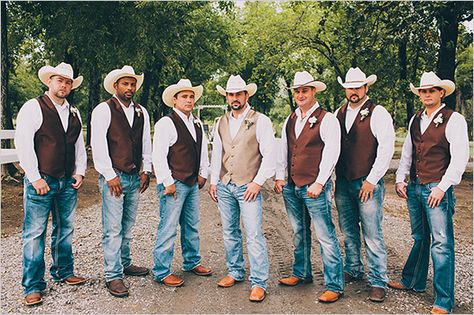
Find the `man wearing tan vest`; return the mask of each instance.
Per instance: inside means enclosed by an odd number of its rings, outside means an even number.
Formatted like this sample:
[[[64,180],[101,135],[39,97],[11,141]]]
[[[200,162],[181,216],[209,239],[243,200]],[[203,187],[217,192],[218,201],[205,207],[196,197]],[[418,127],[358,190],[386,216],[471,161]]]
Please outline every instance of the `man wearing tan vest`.
[[[331,175],[338,157],[340,148],[340,131],[334,115],[322,109],[315,97],[316,93],[326,89],[326,85],[322,82],[315,80],[309,72],[305,71],[295,73],[292,89],[295,101],[298,107],[286,120],[282,129],[282,134],[277,163],[274,190],[278,193],[282,193],[287,211],[294,235],[294,262],[292,275],[279,280],[280,285],[295,286],[300,283],[312,283],[311,250],[311,220],[320,244],[326,290],[319,296],[319,301],[327,303],[335,302],[342,296],[344,289],[344,283],[342,259],[331,214],[332,202],[332,188]],[[288,183],[285,182],[285,170],[288,171]]]
[[[123,275],[134,276],[143,276],[149,273],[149,269],[133,265],[131,261],[130,246],[132,235],[132,228],[135,222],[138,208],[139,195],[148,188],[151,169],[151,146],[149,117],[145,108],[133,102],[133,96],[143,82],[143,75],[136,75],[133,68],[128,65],[112,71],[104,78],[104,86],[106,91],[114,96],[110,99],[97,105],[92,114],[91,124],[92,128],[91,139],[92,151],[95,169],[100,173],[99,182],[99,189],[102,196],[102,216],[103,232],[102,243],[104,251],[104,255],[106,286],[109,292],[116,297],[127,297],[129,292],[123,281]]]
[[[407,199],[412,235],[414,243],[404,267],[400,281],[389,281],[388,286],[395,289],[425,292],[429,264],[430,250],[433,266],[433,283],[435,298],[431,314],[446,314],[452,312],[454,306],[455,268],[454,235],[452,217],[455,211],[454,185],[459,184],[469,158],[469,147],[467,125],[464,117],[441,102],[444,97],[454,92],[455,84],[449,80],[441,80],[434,72],[424,72],[421,78],[419,87],[410,86],[413,93],[419,96],[424,108],[416,113],[411,119],[403,148],[399,167],[396,173],[396,192],[402,198]],[[409,174],[410,182],[405,184],[405,178]]]
[[[74,77],[72,66],[62,62],[57,67],[45,66],[38,71],[39,80],[49,88],[43,96],[27,101],[18,112],[15,142],[20,164],[24,171],[24,217],[22,238],[23,248],[23,276],[22,281],[25,297],[23,303],[28,306],[41,304],[46,283],[44,279],[45,267],[44,256],[46,232],[50,211],[52,215],[51,250],[52,262],[50,272],[53,280],[71,285],[83,284],[87,279],[74,275],[74,259],[72,249],[74,216],[77,205],[77,190],[81,187],[87,166],[87,158],[83,138],[81,117],[78,110],[65,100],[72,90],[78,88],[84,80],[82,76]]]
[[[160,119],[155,126],[152,158],[157,181],[157,192],[160,203],[160,220],[157,231],[155,247],[153,253],[154,263],[153,272],[155,280],[168,286],[175,287],[183,285],[184,279],[171,273],[171,267],[178,224],[180,225],[181,245],[183,260],[183,271],[190,271],[199,276],[208,276],[212,275],[212,270],[201,266],[199,230],[199,191],[205,184],[208,173],[208,145],[202,124],[192,113],[196,101],[202,96],[203,90],[202,85],[193,87],[189,79],[181,79],[178,83],[168,86],[164,91],[162,97],[164,103],[173,109],[172,113]]]
[[[231,287],[237,282],[244,281],[245,271],[240,224],[241,217],[246,236],[250,270],[251,293],[249,299],[254,302],[260,302],[264,300],[266,295],[266,283],[269,273],[269,266],[267,248],[262,226],[262,198],[260,189],[267,179],[274,175],[275,164],[272,156],[274,144],[274,135],[271,121],[268,117],[251,109],[248,100],[258,89],[255,83],[248,84],[239,76],[230,75],[225,89],[217,85],[217,90],[224,96],[231,110],[221,117],[215,130],[211,163],[211,182],[209,193],[212,199],[217,202],[220,212],[223,231],[224,245],[226,252],[228,275],[218,282],[218,287]]]
[[[376,75],[367,76],[358,68],[349,68],[344,81],[338,76],[338,81],[345,90],[347,103],[337,110],[335,114],[339,122],[341,133],[341,151],[336,168],[336,175],[335,200],[339,216],[339,226],[344,237],[345,253],[345,283],[363,279],[364,269],[361,251],[361,231],[365,246],[368,268],[368,281],[371,287],[369,294],[369,299],[374,302],[383,302],[385,298],[385,292],[388,280],[387,275],[387,254],[384,241],[382,228],[383,212],[383,202],[385,190],[383,177],[388,169],[394,150],[395,134],[391,116],[385,108],[374,103],[367,95],[368,87],[376,81]]]

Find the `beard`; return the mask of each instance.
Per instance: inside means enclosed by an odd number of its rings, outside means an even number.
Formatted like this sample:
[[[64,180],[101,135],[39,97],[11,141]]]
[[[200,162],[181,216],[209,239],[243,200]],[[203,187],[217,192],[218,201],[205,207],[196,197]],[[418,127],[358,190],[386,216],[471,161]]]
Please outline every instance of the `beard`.
[[[244,106],[244,105],[237,101],[236,101],[232,103],[231,108],[234,110],[239,110],[243,108]]]
[[[350,95],[350,97],[346,97],[349,102],[353,103],[357,103],[361,101],[361,99],[357,94],[354,94]]]
[[[66,97],[70,94],[65,91],[58,91],[54,93],[54,96],[60,99],[63,99],[68,98]]]

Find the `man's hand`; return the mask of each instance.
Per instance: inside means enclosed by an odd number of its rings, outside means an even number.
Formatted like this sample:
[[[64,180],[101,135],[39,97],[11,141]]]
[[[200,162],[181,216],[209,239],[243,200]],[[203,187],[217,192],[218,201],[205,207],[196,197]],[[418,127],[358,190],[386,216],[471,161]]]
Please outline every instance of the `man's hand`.
[[[311,198],[315,199],[316,198],[321,194],[323,186],[319,183],[315,182],[309,187],[307,191],[307,195]]]
[[[217,202],[217,187],[218,186],[211,184],[209,188],[208,192],[211,198],[214,202]]]
[[[75,181],[72,185],[73,188],[77,190],[80,188],[83,182],[83,178],[84,178],[82,175],[76,174],[72,176],[75,180]]]
[[[175,200],[177,199],[176,186],[175,184],[171,184],[173,185],[166,186],[164,191],[164,195],[172,195]]]
[[[407,183],[403,182],[398,182],[397,184],[396,182],[395,190],[398,196],[405,199],[408,199],[407,192]]]
[[[37,194],[39,195],[43,195],[47,194],[50,190],[50,188],[49,186],[44,179],[43,180],[42,178],[33,182],[32,183],[32,184],[35,189]]]
[[[430,208],[433,208],[438,207],[442,200],[445,194],[439,187],[433,187],[431,190],[431,192],[428,198],[428,204]]]
[[[202,189],[204,186],[207,180],[207,179],[201,176],[198,176],[198,185],[199,189]]]
[[[246,190],[244,193],[244,201],[246,202],[255,201],[257,197],[260,190],[261,186],[253,182],[249,183]]]
[[[112,179],[108,181],[107,182],[109,189],[112,195],[112,196],[119,197],[122,193],[122,187],[120,182],[120,178],[117,176]]]
[[[276,180],[274,186],[274,191],[278,194],[282,193],[283,189],[283,185],[284,186],[286,182],[283,180]]]
[[[146,172],[142,172],[140,175],[140,193],[141,193],[145,192],[148,187],[149,187],[150,177]]]
[[[372,184],[366,180],[364,180],[362,184],[361,188],[359,192],[359,197],[361,202],[364,203],[373,197],[373,191],[375,187],[376,186]]]

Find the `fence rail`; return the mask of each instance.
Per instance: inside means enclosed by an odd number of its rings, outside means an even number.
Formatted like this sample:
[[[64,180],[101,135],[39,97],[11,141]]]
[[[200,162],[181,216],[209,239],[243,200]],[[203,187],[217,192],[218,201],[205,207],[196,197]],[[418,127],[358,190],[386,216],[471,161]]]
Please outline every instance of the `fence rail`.
[[[10,149],[0,148],[0,164],[6,164],[18,161],[18,157],[16,151],[16,149]],[[5,140],[14,139],[15,134],[15,130],[0,130],[0,140]]]

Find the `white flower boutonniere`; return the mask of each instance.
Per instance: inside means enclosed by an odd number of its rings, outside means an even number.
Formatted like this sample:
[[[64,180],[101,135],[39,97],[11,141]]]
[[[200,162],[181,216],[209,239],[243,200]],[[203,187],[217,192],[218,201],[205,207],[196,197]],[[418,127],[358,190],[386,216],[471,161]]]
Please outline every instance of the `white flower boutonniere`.
[[[70,107],[70,112],[75,118],[79,113],[78,111],[77,108],[73,107]]]
[[[138,117],[140,117],[142,113],[142,109],[138,106],[135,106],[135,112],[136,112]]]
[[[438,127],[440,123],[441,125],[443,122],[443,116],[441,112],[434,120],[433,122],[435,123],[435,127]]]
[[[310,128],[313,128],[314,124],[317,122],[317,118],[314,116],[313,116],[309,118],[308,121],[310,124]]]
[[[202,123],[198,118],[195,118],[193,122],[195,123],[193,124],[195,124],[199,127],[201,127]]]
[[[361,116],[360,121],[363,121],[369,114],[369,110],[366,108],[362,110],[361,109],[360,114]]]
[[[244,122],[245,122],[246,130],[248,130],[254,123],[254,121],[250,119],[246,118]]]

